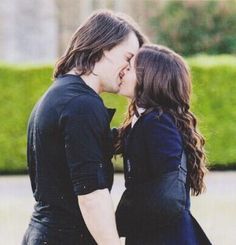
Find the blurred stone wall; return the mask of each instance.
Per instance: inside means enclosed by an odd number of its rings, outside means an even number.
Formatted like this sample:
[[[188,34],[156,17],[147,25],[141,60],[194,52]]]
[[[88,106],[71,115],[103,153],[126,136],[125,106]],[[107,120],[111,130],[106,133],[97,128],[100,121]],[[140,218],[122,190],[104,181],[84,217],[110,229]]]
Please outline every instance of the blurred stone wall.
[[[0,0],[0,61],[13,63],[30,62],[37,63],[54,62],[56,58],[62,54],[72,34],[85,18],[91,14],[95,9],[106,8],[116,11],[124,12],[132,16],[151,39],[153,35],[150,24],[147,20],[154,14],[164,0]]]
[[[81,23],[87,17],[96,9],[107,8],[116,11],[125,13],[131,16],[140,26],[143,31],[152,39],[154,35],[149,21],[154,14],[162,7],[166,0],[57,0],[58,7],[59,29],[60,27],[59,37],[59,54],[62,54],[71,35]]]
[[[58,50],[58,27],[56,6],[54,0],[0,0],[0,60],[3,61],[13,63],[26,62],[41,62],[39,63],[51,62],[57,56]]]

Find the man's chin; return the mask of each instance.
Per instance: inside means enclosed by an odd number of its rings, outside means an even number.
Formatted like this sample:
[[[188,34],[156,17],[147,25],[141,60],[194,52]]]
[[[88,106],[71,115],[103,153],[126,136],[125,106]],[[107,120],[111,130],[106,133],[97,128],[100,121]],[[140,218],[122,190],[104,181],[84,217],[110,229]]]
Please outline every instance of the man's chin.
[[[133,94],[127,94],[127,91],[122,88],[121,88],[117,94],[121,96],[125,97],[132,100],[134,96]]]
[[[107,89],[107,91],[104,91],[110,93],[118,94],[120,90],[120,87],[118,86],[114,86],[114,87]]]
[[[114,89],[114,93],[117,94],[119,94],[120,88],[121,87],[116,87],[118,88]]]

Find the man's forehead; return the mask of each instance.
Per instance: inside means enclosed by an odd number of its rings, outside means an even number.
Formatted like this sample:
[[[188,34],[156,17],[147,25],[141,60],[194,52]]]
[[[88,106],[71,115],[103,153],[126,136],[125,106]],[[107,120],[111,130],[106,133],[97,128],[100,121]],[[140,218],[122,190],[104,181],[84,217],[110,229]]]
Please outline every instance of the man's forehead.
[[[136,50],[139,48],[139,42],[135,34],[131,33],[130,34],[127,39],[126,39],[119,45],[122,47],[126,49],[128,51],[126,52],[131,52],[133,54],[135,51]]]
[[[125,53],[125,55],[129,56],[131,58],[136,54],[139,49],[139,46],[133,45],[127,45],[129,46],[125,46],[123,50]]]

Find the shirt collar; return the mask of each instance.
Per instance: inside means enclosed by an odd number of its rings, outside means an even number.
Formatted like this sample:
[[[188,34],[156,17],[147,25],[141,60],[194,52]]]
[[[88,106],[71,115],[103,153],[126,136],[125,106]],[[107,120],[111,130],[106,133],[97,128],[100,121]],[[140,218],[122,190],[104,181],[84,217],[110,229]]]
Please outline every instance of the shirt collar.
[[[111,122],[113,118],[116,111],[116,109],[112,108],[106,108],[107,110],[110,122]]]
[[[133,127],[138,120],[142,114],[144,112],[145,112],[146,109],[145,108],[137,107],[137,111],[139,115],[138,118],[134,113],[133,119],[132,117],[131,127]]]
[[[91,94],[92,94],[97,97],[101,100],[103,101],[101,97],[98,93],[85,83],[85,82],[81,77],[80,75],[70,74],[66,73],[68,74],[59,75],[57,81],[57,83],[75,83],[79,84],[87,91]],[[64,78],[67,77],[71,79],[67,79],[65,80],[62,78]]]

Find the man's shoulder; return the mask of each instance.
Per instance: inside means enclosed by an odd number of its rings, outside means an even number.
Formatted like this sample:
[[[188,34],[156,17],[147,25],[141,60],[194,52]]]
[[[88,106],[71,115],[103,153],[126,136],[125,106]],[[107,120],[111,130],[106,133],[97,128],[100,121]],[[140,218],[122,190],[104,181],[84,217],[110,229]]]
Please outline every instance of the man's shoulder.
[[[81,93],[81,94],[71,97],[71,98],[68,104],[72,106],[81,107],[87,107],[84,109],[93,109],[91,108],[98,109],[105,109],[105,107],[102,100],[97,96],[85,93]]]
[[[106,111],[106,109],[104,105],[102,100],[97,96],[89,94],[83,93],[81,94],[72,96],[64,106],[63,112],[64,111],[65,112],[66,111],[71,113],[88,114],[95,114],[95,115],[99,114],[103,115]]]
[[[55,80],[51,87],[49,88],[47,92],[47,96],[52,99],[53,103],[57,108],[59,112],[59,114],[65,110],[82,110],[82,112],[88,111],[91,110],[104,110],[105,108],[103,101],[100,96],[93,91],[86,85],[79,83],[74,79],[69,79],[68,77],[66,82],[66,78],[62,78],[64,79]]]

